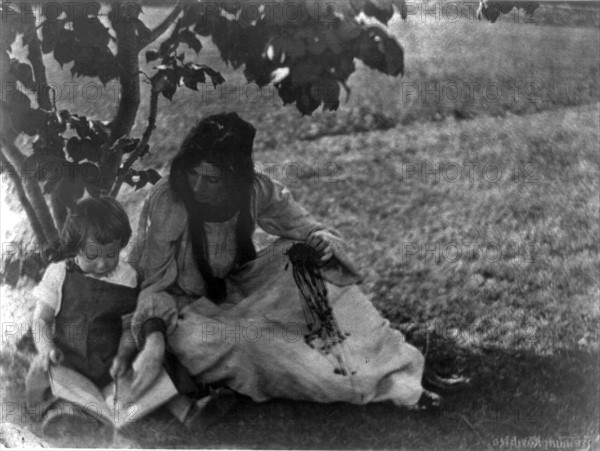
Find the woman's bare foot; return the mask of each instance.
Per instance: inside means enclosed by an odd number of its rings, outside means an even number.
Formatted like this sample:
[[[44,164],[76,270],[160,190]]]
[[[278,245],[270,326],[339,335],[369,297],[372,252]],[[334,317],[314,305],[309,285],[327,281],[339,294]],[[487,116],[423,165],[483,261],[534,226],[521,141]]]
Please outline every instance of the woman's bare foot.
[[[445,392],[457,391],[465,388],[469,386],[471,382],[470,378],[463,376],[452,374],[447,377],[443,377],[430,370],[425,372],[423,379],[423,386],[429,389]]]
[[[439,395],[435,393],[425,389],[424,388],[421,396],[416,404],[408,406],[409,410],[420,411],[428,411],[438,409],[442,406],[443,402],[443,398]]]

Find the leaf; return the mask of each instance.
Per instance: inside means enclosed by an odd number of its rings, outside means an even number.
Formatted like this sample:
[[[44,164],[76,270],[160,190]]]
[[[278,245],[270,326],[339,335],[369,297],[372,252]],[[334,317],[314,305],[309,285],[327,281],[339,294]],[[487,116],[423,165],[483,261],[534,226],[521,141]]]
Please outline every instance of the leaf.
[[[315,81],[318,77],[321,71],[322,71],[322,67],[318,61],[313,59],[303,59],[298,62],[293,66],[290,69],[291,72],[290,77],[293,82],[299,85],[303,85]]]
[[[321,55],[327,48],[327,43],[324,37],[321,33],[319,33],[312,36],[308,43],[306,44],[306,48],[307,52],[313,55]]]
[[[272,72],[271,77],[271,83],[275,83],[276,84],[281,82],[286,78],[288,77],[290,73],[290,69],[287,67],[281,67],[283,68],[279,68]]]
[[[84,181],[76,167],[77,165],[68,162],[65,166],[65,174],[62,176],[55,189],[57,197],[70,209],[74,207],[77,201],[83,197],[85,190],[85,185]]]
[[[281,83],[276,85],[279,95],[285,104],[289,104],[295,102],[302,94],[302,90],[301,86],[293,83],[287,78]]]
[[[53,51],[56,43],[61,32],[64,28],[65,20],[59,20],[53,21],[47,20],[42,23],[41,29],[42,41],[42,52],[45,54],[49,53]]]
[[[26,89],[31,91],[35,91],[36,87],[33,76],[32,67],[28,64],[19,62],[17,59],[12,58],[10,62],[10,66],[9,71],[17,80],[21,82]]]
[[[159,53],[163,58],[168,56],[178,48],[179,42],[177,36],[174,37],[172,36],[168,38],[160,45],[159,49]]]
[[[194,24],[202,17],[202,13],[206,5],[203,5],[199,2],[194,2],[192,3],[187,3],[184,5],[183,14],[180,20],[180,25],[183,27],[188,27]]]
[[[213,69],[207,66],[202,66],[202,67],[204,71],[211,79],[214,88],[215,87],[225,82],[225,80],[221,73],[216,71]]]
[[[365,3],[363,11],[365,15],[376,18],[380,22],[386,25],[392,17],[394,13],[393,6],[391,0],[370,0]]]
[[[105,144],[110,140],[111,136],[111,132],[109,126],[104,124],[102,121],[94,120],[90,122],[91,135],[92,139],[95,145],[101,146]]]
[[[148,183],[149,179],[147,172],[143,171],[139,171],[138,174],[139,178],[137,183],[135,185],[135,191],[136,191],[142,188]]]
[[[323,31],[322,35],[326,43],[328,48],[335,54],[339,54],[343,52],[342,40],[338,34],[331,28]]]
[[[77,52],[77,45],[75,42],[75,35],[72,30],[68,30],[64,29],[61,29],[54,48],[54,57],[58,63],[62,66],[67,63],[73,61]]]
[[[117,78],[119,74],[118,69],[118,62],[115,56],[111,54],[109,57],[105,58],[102,62],[99,59],[97,69],[98,67],[97,75],[101,82],[105,85],[110,81]]]
[[[201,15],[197,20],[193,30],[195,33],[201,36],[206,37],[214,34],[215,30],[222,25],[222,18],[218,18],[216,14],[208,14],[206,15]]]
[[[129,186],[134,187],[137,183],[139,180],[139,176],[137,175],[137,171],[133,170],[130,169],[125,178],[124,179],[124,183],[128,184]]]
[[[73,21],[73,30],[78,43],[83,47],[94,47],[103,48],[109,45],[110,40],[110,36],[107,28],[98,20],[93,20],[80,18]]]
[[[193,63],[187,63],[182,69],[182,76],[185,86],[193,90],[197,90],[197,83],[206,83],[206,78],[204,69],[200,66]]]
[[[69,123],[70,129],[75,129],[80,138],[86,138],[90,136],[91,132],[91,127],[89,122],[85,116],[81,116],[74,114],[70,116]]]
[[[153,185],[155,185],[162,177],[157,171],[153,169],[150,169],[145,172],[148,174],[148,182],[152,184]]]
[[[146,63],[156,60],[159,58],[159,54],[157,51],[153,50],[148,50],[145,55],[146,57]]]
[[[395,39],[388,37],[383,41],[384,45],[384,49],[387,66],[386,73],[393,76],[396,76],[404,73],[404,54],[402,49]]]
[[[330,73],[338,80],[345,82],[355,70],[355,66],[353,54],[349,52],[347,52],[340,55],[336,61],[334,61],[332,66],[330,69]]]
[[[304,57],[306,53],[306,47],[303,41],[295,37],[283,39],[282,45],[282,49],[285,53],[288,58],[296,59]]]
[[[178,81],[177,72],[172,68],[160,69],[152,78],[151,81],[153,89],[154,90],[159,93],[162,93],[164,97],[172,101],[172,98],[175,93],[177,89],[177,85]]]
[[[296,105],[301,114],[306,115],[310,115],[320,106],[320,102],[313,98],[310,94],[310,90],[308,86],[304,86],[302,93],[297,100]]]
[[[100,169],[96,164],[86,162],[78,164],[77,169],[80,176],[84,183],[85,188],[91,197],[98,198],[102,194],[101,177],[101,173]]]
[[[57,21],[60,16],[63,12],[62,5],[58,2],[46,3],[42,9],[42,13],[45,18],[50,22]]]
[[[202,45],[200,41],[193,32],[188,29],[185,29],[179,33],[180,40],[189,46],[193,50],[198,54],[202,48]]]
[[[360,40],[358,52],[358,56],[367,66],[393,76],[403,73],[404,68],[403,55],[402,49],[395,39],[389,36],[381,29],[377,27],[369,27],[363,34]]]
[[[102,158],[102,152],[101,147],[88,138],[83,139],[78,137],[71,137],[67,142],[66,149],[69,156],[77,163],[86,159],[91,161],[100,162]]]
[[[331,77],[325,76],[318,79],[310,88],[310,96],[316,101],[323,104],[324,109],[329,110],[337,110],[339,107],[339,103],[340,87],[337,81]]]

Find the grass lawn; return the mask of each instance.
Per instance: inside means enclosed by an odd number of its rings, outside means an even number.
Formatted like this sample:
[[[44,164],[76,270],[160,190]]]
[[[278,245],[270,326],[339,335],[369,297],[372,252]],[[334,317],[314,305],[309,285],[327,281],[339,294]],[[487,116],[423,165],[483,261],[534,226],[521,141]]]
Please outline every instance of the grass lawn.
[[[337,114],[320,114],[304,119],[295,110],[281,107],[265,88],[258,102],[222,98],[218,94],[177,92],[172,105],[162,98],[158,124],[145,165],[163,172],[184,134],[201,116],[232,108],[257,126],[256,160],[291,188],[296,198],[322,221],[338,229],[347,239],[358,267],[366,276],[363,288],[379,310],[427,355],[428,362],[440,371],[459,371],[474,378],[470,390],[448,395],[443,410],[433,413],[412,413],[387,405],[326,405],[278,400],[258,405],[243,398],[231,414],[204,433],[189,433],[176,424],[167,412],[158,412],[130,428],[113,446],[172,448],[392,448],[493,449],[510,446],[511,440],[532,439],[513,448],[533,448],[537,440],[562,439],[563,447],[581,449],[576,440],[590,439],[592,450],[600,447],[599,333],[600,158],[599,153],[598,29],[527,25],[503,22],[493,25],[485,23],[427,24],[416,22],[392,24],[405,48],[408,71],[404,79],[391,79],[362,68],[351,78],[352,95]],[[4,344],[0,358],[3,404],[22,401],[23,381],[31,357],[11,335]],[[26,297],[33,284],[23,279],[15,288],[2,286],[2,321],[26,322],[32,308]],[[481,88],[470,97],[450,101],[442,89],[467,82],[499,87],[501,95],[493,102]],[[63,106],[93,117],[109,118],[114,106],[107,95],[95,103],[63,101]],[[135,192],[125,186],[119,194],[135,225],[146,190]],[[402,95],[425,82],[439,90],[440,98]],[[221,69],[215,51],[208,44],[202,52],[209,64]],[[536,86],[535,95],[514,98],[515,87]],[[28,424],[27,418],[3,413],[3,421]],[[144,103],[134,134],[142,133],[147,107]],[[232,87],[243,75],[223,70]],[[111,445],[84,442],[83,446]],[[67,440],[54,445],[74,445]]]

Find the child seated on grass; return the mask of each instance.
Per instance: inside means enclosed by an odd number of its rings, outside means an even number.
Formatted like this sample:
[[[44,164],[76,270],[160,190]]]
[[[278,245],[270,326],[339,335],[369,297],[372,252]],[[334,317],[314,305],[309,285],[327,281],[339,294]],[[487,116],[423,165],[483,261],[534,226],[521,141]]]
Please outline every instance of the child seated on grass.
[[[79,202],[70,213],[65,223],[62,235],[65,260],[49,265],[40,284],[32,291],[36,302],[33,329],[38,331],[36,345],[39,353],[32,364],[26,380],[26,401],[30,412],[35,412],[38,419],[42,421],[42,433],[53,436],[67,434],[87,435],[101,430],[100,423],[94,420],[79,407],[54,397],[50,387],[48,370],[50,365],[59,363],[73,369],[86,377],[101,389],[128,371],[137,350],[128,325],[123,326],[123,317],[135,311],[138,293],[136,272],[130,265],[120,260],[119,255],[130,239],[132,232],[128,217],[122,206],[111,197],[85,199]]]

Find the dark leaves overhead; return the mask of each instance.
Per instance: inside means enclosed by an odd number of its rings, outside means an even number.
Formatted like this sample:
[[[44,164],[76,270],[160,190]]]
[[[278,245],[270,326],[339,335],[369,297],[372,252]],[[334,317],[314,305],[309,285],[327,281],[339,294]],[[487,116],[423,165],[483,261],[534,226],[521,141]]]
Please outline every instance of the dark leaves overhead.
[[[387,34],[383,28],[368,26],[354,19],[361,13],[370,16],[385,24],[405,3],[401,0],[349,0],[329,2],[308,2],[303,0],[296,2],[277,1],[262,5],[262,13],[250,15],[250,5],[235,2],[219,10],[221,3],[214,4],[209,8],[198,1],[186,6],[181,22],[200,36],[211,36],[224,61],[235,68],[244,66],[244,76],[261,87],[274,82],[284,103],[294,103],[303,114],[310,114],[321,105],[325,109],[334,110],[338,108],[341,89],[355,69],[354,58],[361,59],[367,66],[393,76],[401,75],[404,69],[403,52],[396,39]],[[194,79],[190,75],[188,83],[184,80],[185,85],[194,85]],[[256,8],[261,5],[253,4],[252,8]]]
[[[173,96],[177,89],[179,78],[176,69],[171,67],[161,68],[152,78],[151,81],[153,89],[154,90],[159,93],[162,93],[165,98],[172,100]]]
[[[142,188],[148,184],[154,185],[162,178],[158,172],[152,168],[148,170],[142,171],[131,170],[128,172],[124,182],[131,186],[135,188],[136,191]]]
[[[20,62],[16,59],[10,59],[10,64],[9,73],[17,80],[22,83],[24,87],[28,90],[33,91],[35,90],[35,84],[32,69],[30,65],[25,63]]]
[[[189,46],[193,50],[198,54],[202,48],[202,45],[200,41],[196,36],[195,33],[185,28],[179,35],[181,41]]]
[[[112,38],[107,27],[102,24],[97,16],[98,10],[92,6],[84,8],[66,8],[67,3],[54,3],[55,8],[44,8],[46,19],[41,25],[43,54],[54,51],[54,57],[61,66],[74,62],[71,72],[73,75],[80,76],[98,77],[105,84],[118,76],[118,66],[116,58],[112,53],[108,46]],[[57,7],[62,7],[64,15],[58,15]]]
[[[157,60],[159,57],[159,53],[156,51],[152,50],[148,50],[145,55],[146,57],[146,63],[148,63]]]
[[[526,15],[531,16],[539,7],[539,3],[534,1],[523,1],[485,0],[481,3],[479,12],[480,16],[493,23],[499,18],[501,14],[509,14],[516,7],[525,11]]]

